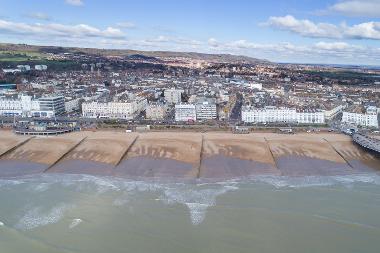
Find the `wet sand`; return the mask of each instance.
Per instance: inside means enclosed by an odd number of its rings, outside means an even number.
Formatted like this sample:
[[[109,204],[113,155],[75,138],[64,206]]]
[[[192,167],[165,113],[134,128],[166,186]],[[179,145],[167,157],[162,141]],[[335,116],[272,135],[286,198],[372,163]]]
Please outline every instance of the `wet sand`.
[[[338,134],[307,134],[285,135],[269,133],[258,133],[239,135],[228,133],[197,133],[169,132],[129,133],[104,131],[92,132],[78,132],[56,137],[35,137],[28,140],[22,136],[18,136],[8,131],[0,131],[0,177],[44,172],[105,175],[132,178],[179,178],[190,179],[194,178],[219,179],[239,178],[260,175],[306,176],[321,175],[346,175],[358,173],[380,172],[380,156],[368,152],[352,142],[349,136]]]
[[[346,162],[323,137],[322,135],[300,134],[291,136],[281,135],[274,135],[266,137],[270,148],[276,162],[277,167],[283,176],[294,176],[333,175],[341,175],[352,174],[353,172],[352,168]]]
[[[113,175],[117,176],[134,177],[157,177],[190,178],[198,177],[201,152],[202,138],[200,134],[194,133],[169,133],[158,132],[154,133],[150,133],[140,134],[137,140],[131,148],[127,155],[113,171]]]
[[[58,163],[48,170],[48,172],[61,173],[89,174],[102,175],[109,175],[112,173],[112,169],[117,165],[126,153],[129,148],[136,139],[137,135],[131,134],[108,132],[82,132],[87,136],[81,143],[62,158]]]
[[[25,174],[38,173],[42,173],[61,158],[65,154],[71,150],[82,138],[80,134],[76,133],[72,133],[64,136],[35,137],[30,139],[10,152],[8,152],[0,157],[0,176],[17,176]]]
[[[350,136],[340,135],[338,136],[328,136],[325,138],[334,148],[348,163],[352,167],[354,171],[359,172],[370,172],[374,170],[380,171],[380,157],[372,152],[365,151],[362,147],[352,142]]]
[[[200,169],[200,177],[209,178],[224,178],[243,177],[262,174],[269,174],[278,175],[279,171],[276,166],[268,145],[263,137],[248,135],[220,134],[208,134],[204,136],[202,158]]]

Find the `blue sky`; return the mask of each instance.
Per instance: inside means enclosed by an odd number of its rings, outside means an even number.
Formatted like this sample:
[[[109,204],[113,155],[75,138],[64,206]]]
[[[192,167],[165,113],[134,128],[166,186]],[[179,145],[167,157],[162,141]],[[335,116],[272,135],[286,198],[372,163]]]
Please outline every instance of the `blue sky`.
[[[210,53],[226,53],[239,54],[283,62],[358,64],[380,65],[380,0],[331,0],[313,1],[309,0],[265,1],[243,0],[145,0],[125,1],[117,0],[0,0],[0,42],[25,43],[29,44],[133,49],[148,50],[191,51]]]

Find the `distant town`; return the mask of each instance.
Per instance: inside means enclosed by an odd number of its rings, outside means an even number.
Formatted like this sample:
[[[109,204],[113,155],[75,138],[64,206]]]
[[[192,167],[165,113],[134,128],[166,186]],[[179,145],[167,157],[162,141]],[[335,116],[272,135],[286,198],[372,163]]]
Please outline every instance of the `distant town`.
[[[21,121],[42,119],[50,121],[77,120],[84,126],[103,124],[166,125],[190,125],[248,127],[303,127],[307,129],[364,129],[375,132],[379,129],[380,97],[380,69],[370,67],[281,64],[245,57],[225,55],[205,55],[193,53],[141,52],[65,48],[2,44],[0,58],[0,122],[4,126],[11,125]]]

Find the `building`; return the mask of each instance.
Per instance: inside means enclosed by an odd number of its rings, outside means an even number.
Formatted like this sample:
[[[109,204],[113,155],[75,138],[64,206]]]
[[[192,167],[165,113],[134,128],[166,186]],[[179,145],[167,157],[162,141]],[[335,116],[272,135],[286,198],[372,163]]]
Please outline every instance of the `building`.
[[[196,121],[196,106],[193,104],[188,104],[183,103],[179,104],[176,104],[175,107],[175,121]]]
[[[297,123],[302,124],[324,124],[325,122],[325,115],[324,111],[318,110],[303,110],[301,111],[297,111]]]
[[[79,110],[80,106],[80,104],[81,98],[73,98],[75,99],[70,98],[66,98],[65,101],[65,111],[69,113],[71,113],[71,112]]]
[[[330,110],[326,110],[324,111],[325,117],[326,120],[330,120],[334,119],[337,115],[343,111],[344,107],[342,104],[338,104],[340,105],[336,105],[332,107],[331,108]]]
[[[45,65],[35,65],[35,70],[40,71],[42,71],[47,70],[47,66]]]
[[[150,103],[146,108],[146,119],[155,120],[161,120],[165,118],[167,113],[167,106],[163,104],[155,103]]]
[[[345,111],[343,112],[342,121],[344,123],[352,124],[358,126],[371,127],[378,128],[379,126],[378,121],[377,108],[372,106],[369,106],[366,111],[366,113],[362,113],[353,111]]]
[[[43,102],[44,106],[41,106],[41,103],[39,99],[34,99],[30,96],[24,95],[20,95],[17,97],[0,97],[0,115],[5,116],[13,116],[36,117],[42,117],[47,118],[54,117],[58,111],[50,108]],[[56,107],[59,109],[59,106]],[[47,99],[49,98],[44,98]]]
[[[325,120],[324,111],[316,110],[302,110],[298,111],[294,108],[280,107],[269,106],[262,108],[255,108],[250,106],[246,106],[242,108],[242,121],[249,123],[287,123],[310,124],[324,124]]]
[[[263,87],[261,83],[248,83],[244,85],[252,89],[256,89],[261,91]]]
[[[21,116],[23,111],[22,108],[20,100],[11,98],[0,97],[0,115],[3,116]]]
[[[147,105],[147,100],[144,98],[138,97],[130,101],[124,102],[110,102],[106,103],[96,102],[88,102],[82,103],[82,113],[83,117],[92,118],[102,118],[125,119],[132,119],[140,113],[145,109]]]
[[[269,106],[262,108],[254,108],[250,106],[246,106],[242,108],[241,117],[242,115],[242,121],[249,123],[296,123],[298,119],[296,109],[292,109],[283,107],[279,108],[273,106]]]
[[[30,71],[31,69],[30,65],[17,65],[17,69],[18,69],[22,72]]]
[[[216,100],[212,98],[207,98],[204,97],[196,99],[196,116],[197,120],[212,120],[217,118],[217,113]]]
[[[43,97],[39,98],[39,102],[40,110],[43,111],[53,111],[55,116],[59,115],[63,115],[65,112],[65,100],[63,96],[56,96],[54,97]]]
[[[166,89],[164,92],[164,96],[167,103],[172,104],[176,104],[181,103],[181,97],[183,92],[184,94],[184,90],[176,89]]]

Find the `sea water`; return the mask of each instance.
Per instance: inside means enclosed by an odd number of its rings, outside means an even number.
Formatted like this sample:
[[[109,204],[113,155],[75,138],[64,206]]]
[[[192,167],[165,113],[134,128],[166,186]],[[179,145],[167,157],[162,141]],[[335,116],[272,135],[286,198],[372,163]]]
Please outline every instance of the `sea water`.
[[[287,252],[291,253],[320,252],[380,252],[380,176],[375,174],[335,177],[288,177],[260,176],[248,179],[213,182],[196,181],[192,182],[134,181],[123,179],[77,175],[65,175],[51,174],[12,179],[0,179],[0,253],[87,252],[95,253],[130,252],[161,252],[170,253],[219,252]]]

